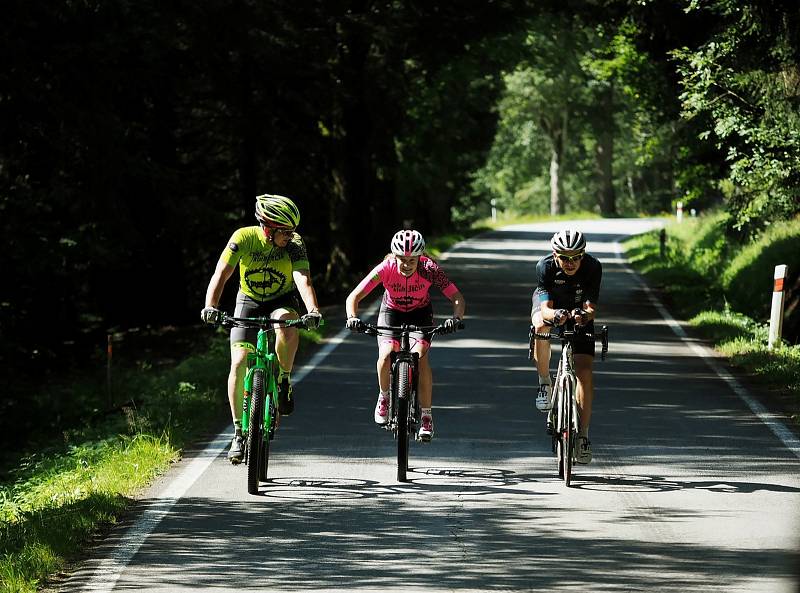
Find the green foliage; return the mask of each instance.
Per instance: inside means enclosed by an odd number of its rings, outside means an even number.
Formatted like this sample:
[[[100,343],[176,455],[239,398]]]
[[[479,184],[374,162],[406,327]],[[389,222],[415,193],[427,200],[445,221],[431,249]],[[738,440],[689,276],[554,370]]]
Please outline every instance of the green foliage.
[[[660,253],[659,233],[649,233],[627,242],[628,253],[632,263],[666,291],[684,317],[690,317],[705,309],[717,312],[723,307],[763,322],[768,320],[771,302],[774,269],[777,264],[788,264],[789,272],[786,282],[786,305],[784,321],[784,336],[793,342],[800,339],[800,313],[796,304],[800,298],[800,251],[796,248],[800,241],[800,219],[773,224],[758,240],[740,244],[726,234],[732,216],[726,212],[718,212],[710,215],[686,220],[681,224],[673,223],[666,228],[667,243],[664,258]]]
[[[717,346],[722,348],[729,343],[739,340],[749,341],[754,339],[766,343],[768,335],[768,328],[764,323],[759,324],[749,317],[740,313],[736,313],[727,307],[723,310],[707,310],[700,313],[691,319],[690,323],[694,326],[702,329],[704,335],[714,341]]]
[[[734,308],[760,318],[768,318],[769,314],[775,265],[788,264],[789,278],[786,283],[787,289],[791,290],[793,284],[792,280],[800,275],[800,219],[772,224],[757,240],[749,244],[737,253],[726,267],[721,277],[721,283],[727,297]],[[791,332],[799,322],[790,316],[787,320],[787,329]],[[790,291],[789,299],[793,296]]]
[[[100,526],[112,524],[130,502],[130,497],[168,467],[178,456],[178,452],[185,442],[218,420],[227,410],[224,388],[228,359],[227,339],[221,334],[207,352],[189,357],[173,367],[144,368],[120,373],[115,384],[119,397],[126,395],[129,403],[113,414],[103,417],[87,417],[87,424],[64,432],[64,444],[43,442],[31,448],[37,452],[19,459],[8,473],[9,481],[0,484],[0,580],[3,590],[35,591],[38,583],[65,566]]]
[[[713,139],[728,163],[730,184],[726,191],[727,208],[733,214],[735,227],[754,237],[770,220],[789,218],[800,211],[800,112],[798,105],[800,78],[798,71],[800,14],[794,4],[717,1],[703,10],[713,11],[719,23],[708,40],[697,49],[681,48],[673,52],[678,60],[683,87],[681,96],[685,117],[704,118],[705,128],[700,135],[701,139]]]
[[[176,453],[166,439],[140,434],[132,438],[111,438],[100,441],[90,441],[71,447],[64,455],[27,457],[13,473],[14,483],[0,487],[0,581],[4,590],[35,591],[37,584],[64,567],[66,563],[87,540],[98,525],[111,524],[130,502],[127,497],[165,469],[176,458]]]
[[[633,265],[647,277],[649,283],[657,287],[663,299],[673,306],[679,316],[688,319],[702,337],[709,339],[719,351],[730,358],[732,362],[774,390],[796,422],[800,425],[800,344],[781,343],[771,350],[767,348],[769,323],[757,311],[771,301],[768,290],[761,294],[752,290],[757,276],[764,276],[764,270],[757,272],[758,262],[772,275],[771,249],[784,250],[786,237],[792,237],[792,245],[797,245],[797,234],[800,230],[800,221],[778,226],[772,235],[743,247],[719,241],[730,216],[726,212],[711,216],[668,226],[669,246],[662,258],[660,251],[659,232],[654,232],[636,237],[626,242],[626,254]],[[784,336],[795,341],[800,340],[797,326],[791,326],[792,313],[788,313],[784,323]],[[722,286],[727,282],[727,290],[735,289],[736,297],[731,297]],[[741,309],[736,303],[741,294],[744,304]],[[798,274],[791,281],[797,283]],[[792,327],[793,334],[785,331]]]

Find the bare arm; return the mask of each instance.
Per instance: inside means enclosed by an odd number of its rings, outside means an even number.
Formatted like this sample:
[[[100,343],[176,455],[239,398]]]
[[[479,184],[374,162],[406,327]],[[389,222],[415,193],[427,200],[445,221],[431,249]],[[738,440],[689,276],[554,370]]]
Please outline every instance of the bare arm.
[[[220,260],[217,264],[214,274],[213,274],[208,286],[205,299],[205,306],[217,308],[219,304],[225,284],[234,272],[234,267]]]
[[[465,301],[462,294],[459,290],[451,296],[450,299],[453,305],[453,316],[458,318],[463,319],[465,312]]]
[[[292,272],[295,284],[308,313],[319,312],[319,307],[315,290],[313,286],[309,270],[296,270]]]
[[[356,288],[348,296],[346,300],[346,314],[348,318],[357,317],[358,315],[359,304],[361,300],[367,296],[367,293]]]

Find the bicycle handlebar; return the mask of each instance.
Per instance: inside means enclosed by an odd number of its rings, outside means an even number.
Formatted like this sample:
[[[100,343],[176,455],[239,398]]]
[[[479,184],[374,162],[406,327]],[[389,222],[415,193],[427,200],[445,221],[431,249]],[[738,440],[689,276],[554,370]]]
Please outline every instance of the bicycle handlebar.
[[[554,333],[543,333],[535,332],[533,326],[531,326],[529,337],[530,337],[530,345],[532,349],[534,339],[541,340],[557,340],[569,342],[573,342],[577,339],[584,339],[596,341],[600,341],[602,345],[601,350],[601,359],[604,360],[608,350],[608,326],[602,325],[599,332],[591,333],[582,330],[580,326],[576,326],[571,330],[564,328]],[[532,358],[532,354],[529,349],[529,358]]]
[[[417,332],[433,336],[442,332],[445,329],[443,324],[432,326],[420,326],[405,324],[398,326],[390,326],[376,325],[367,323],[363,323],[363,327],[358,332],[373,336],[379,335],[381,331],[394,333],[397,332],[406,332],[410,333]],[[456,330],[461,330],[465,328],[463,320],[456,325]]]
[[[235,317],[222,312],[222,316],[218,324],[227,328],[233,327],[246,328],[253,328],[269,330],[275,330],[275,326],[284,327],[294,327],[299,326],[305,328],[305,322],[301,319],[275,319],[267,317],[245,318]]]

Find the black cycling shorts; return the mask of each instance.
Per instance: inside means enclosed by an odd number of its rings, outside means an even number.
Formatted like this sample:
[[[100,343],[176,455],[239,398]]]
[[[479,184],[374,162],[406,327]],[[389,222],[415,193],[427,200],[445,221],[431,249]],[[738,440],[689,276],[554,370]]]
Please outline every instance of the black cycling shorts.
[[[405,312],[390,308],[383,301],[379,310],[378,321],[378,326],[399,326],[405,324],[419,326],[433,326],[433,310],[431,302],[424,307]],[[388,332],[382,330],[378,338],[378,342],[399,340],[400,336],[400,332],[393,332],[390,336]],[[414,339],[421,340],[429,347],[432,338],[429,333],[413,332],[411,335]]]
[[[234,317],[273,317],[273,312],[279,309],[287,309],[299,313],[299,300],[296,292],[292,291],[273,300],[259,302],[240,291],[237,295]],[[250,343],[255,349],[259,328],[245,328],[233,327],[230,334],[230,342],[231,346],[244,343]]]

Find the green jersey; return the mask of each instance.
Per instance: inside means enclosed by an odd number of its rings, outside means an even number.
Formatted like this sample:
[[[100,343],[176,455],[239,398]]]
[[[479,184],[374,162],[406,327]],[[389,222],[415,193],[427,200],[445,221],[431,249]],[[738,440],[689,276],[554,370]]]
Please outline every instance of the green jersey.
[[[285,248],[277,247],[268,241],[261,226],[242,227],[234,232],[220,258],[223,262],[232,266],[240,265],[240,291],[258,301],[265,302],[281,297],[294,289],[293,270],[309,270],[309,264],[306,249],[301,236],[295,232]]]

